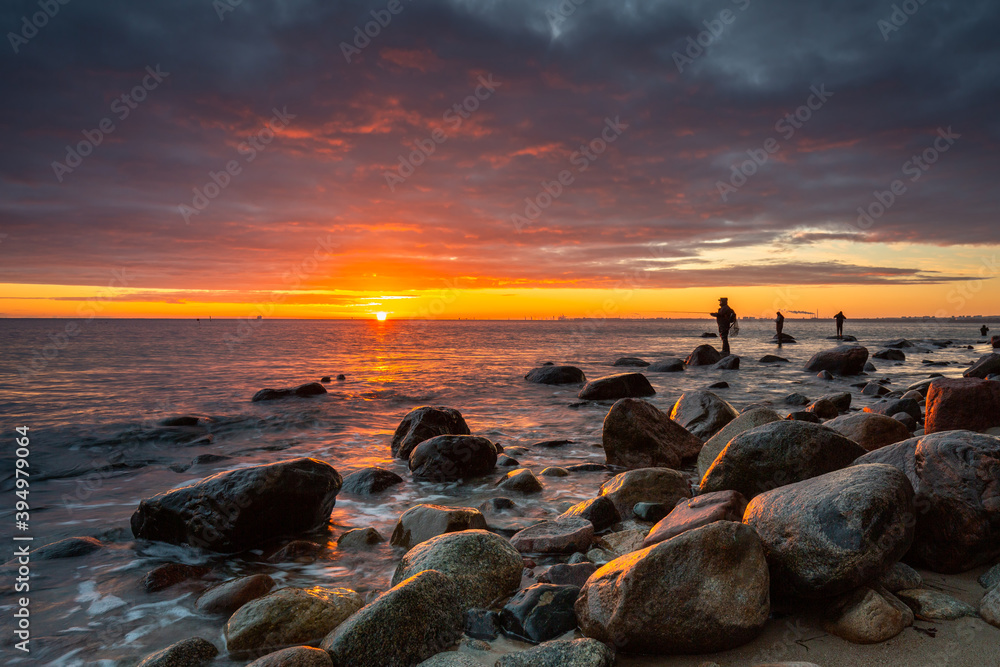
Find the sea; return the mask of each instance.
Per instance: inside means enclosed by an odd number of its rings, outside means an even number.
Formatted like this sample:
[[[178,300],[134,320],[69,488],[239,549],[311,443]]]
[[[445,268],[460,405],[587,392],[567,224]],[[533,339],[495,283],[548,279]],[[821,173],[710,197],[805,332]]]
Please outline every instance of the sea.
[[[206,585],[244,574],[267,572],[282,586],[348,587],[364,594],[386,590],[400,554],[386,543],[364,556],[337,553],[335,539],[348,529],[372,526],[388,538],[399,515],[417,502],[474,507],[497,494],[492,485],[503,472],[468,483],[439,484],[412,480],[404,462],[392,459],[388,442],[406,412],[423,404],[460,409],[474,434],[489,437],[530,470],[604,460],[600,431],[611,402],[581,402],[575,386],[545,386],[524,381],[526,371],[546,362],[579,366],[589,379],[640,369],[612,366],[620,356],[650,360],[687,356],[698,344],[721,344],[701,334],[715,331],[713,320],[510,320],[493,321],[257,320],[0,319],[0,425],[5,446],[0,451],[0,561],[8,561],[24,536],[34,548],[70,536],[95,536],[107,546],[87,556],[30,563],[30,655],[13,649],[10,631],[2,639],[3,664],[126,665],[183,638],[199,635],[224,648],[222,619],[199,614],[193,604]],[[265,564],[253,554],[237,559],[185,547],[134,541],[128,521],[141,499],[193,483],[215,473],[302,456],[326,460],[343,475],[374,464],[396,471],[406,481],[370,500],[339,496],[330,520],[330,549],[314,563]],[[730,387],[716,391],[738,410],[753,403],[772,403],[778,411],[798,410],[782,402],[793,391],[813,398],[840,391],[853,391],[855,408],[874,401],[850,386],[860,380],[889,378],[892,388],[903,388],[934,373],[955,377],[989,350],[975,322],[848,321],[845,330],[873,353],[893,339],[951,341],[946,348],[926,342],[905,350],[905,362],[874,361],[878,370],[865,378],[824,380],[802,368],[814,353],[837,345],[833,320],[788,320],[783,330],[799,342],[776,347],[771,321],[744,321],[731,349],[742,358],[740,370],[724,371],[695,366],[680,373],[645,372],[657,393],[647,400],[667,412],[682,393],[725,380]],[[604,471],[543,478],[544,492],[515,500],[528,516],[547,517],[594,495],[611,474]],[[146,572],[167,561],[213,566],[206,578],[150,594],[138,583]],[[336,375],[323,396],[254,403],[250,399],[259,388],[293,386]],[[4,564],[0,614],[8,628],[17,603],[12,588],[17,564]],[[17,427],[27,428],[28,487],[16,486]],[[16,491],[27,489],[27,529],[15,528]],[[178,429],[161,426],[163,419],[191,414],[205,426]],[[759,364],[765,353],[786,357],[790,363]],[[572,441],[555,448],[531,446],[550,439]]]

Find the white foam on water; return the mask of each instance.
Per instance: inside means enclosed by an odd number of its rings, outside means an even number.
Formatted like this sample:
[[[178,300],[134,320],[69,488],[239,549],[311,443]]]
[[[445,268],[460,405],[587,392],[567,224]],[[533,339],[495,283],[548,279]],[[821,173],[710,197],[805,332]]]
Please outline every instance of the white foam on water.
[[[127,604],[125,601],[118,597],[113,595],[102,596],[97,589],[97,582],[93,580],[90,580],[80,583],[79,588],[80,594],[73,600],[83,603],[91,603],[86,612],[90,616],[100,615]]]

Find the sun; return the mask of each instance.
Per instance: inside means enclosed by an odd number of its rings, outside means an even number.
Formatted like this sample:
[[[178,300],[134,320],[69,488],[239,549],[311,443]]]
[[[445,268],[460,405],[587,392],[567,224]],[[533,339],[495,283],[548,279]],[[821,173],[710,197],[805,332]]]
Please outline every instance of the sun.
[[[385,321],[387,318],[388,313],[384,311],[380,311],[376,313],[376,317],[378,321]]]

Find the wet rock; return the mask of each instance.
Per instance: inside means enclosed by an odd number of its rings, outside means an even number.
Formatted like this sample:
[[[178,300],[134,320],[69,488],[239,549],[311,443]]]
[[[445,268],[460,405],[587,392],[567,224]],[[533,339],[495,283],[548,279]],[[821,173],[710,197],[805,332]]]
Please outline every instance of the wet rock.
[[[865,363],[863,371],[870,373],[877,372],[877,367],[869,361]]]
[[[550,466],[542,469],[539,474],[540,476],[561,477],[565,477],[570,474],[568,470],[564,468],[554,466]]]
[[[917,430],[917,423],[912,416],[904,412],[893,414],[891,418],[902,424],[908,431],[913,432]]]
[[[511,457],[501,453],[497,460],[497,468],[515,468],[521,465],[520,464],[519,461]]]
[[[516,508],[517,504],[511,499],[504,497],[494,497],[484,501],[478,508],[483,514],[492,514]]]
[[[980,617],[988,623],[996,627],[1000,628],[1000,586],[995,586],[987,592],[980,601],[978,611]]]
[[[680,467],[681,463],[697,456],[702,446],[701,440],[648,402],[640,399],[625,398],[618,401],[613,405],[604,419],[602,441],[608,464],[632,468],[655,467],[659,466],[673,468]]]
[[[418,545],[406,554],[396,568],[392,580],[394,586],[424,570],[436,570],[453,583],[463,609],[474,607],[488,607],[491,603],[516,591],[520,584],[523,562],[521,555],[510,542],[504,538],[484,530],[467,530],[441,535]]]
[[[540,384],[552,385],[575,384],[587,382],[584,372],[577,367],[565,365],[560,366],[552,365],[535,368],[529,371],[524,377],[527,381]]]
[[[872,381],[867,383],[862,390],[862,394],[870,396],[883,396],[892,392],[891,390],[877,382]]]
[[[712,365],[718,363],[722,358],[722,354],[711,345],[705,344],[697,347],[690,354],[685,361],[686,366],[695,366]]]
[[[796,339],[792,336],[786,333],[782,333],[780,336],[776,334],[772,337],[771,342],[778,343],[778,342],[785,343],[797,343]]]
[[[131,518],[132,533],[136,538],[191,545],[226,553],[244,550],[325,528],[342,483],[341,477],[334,468],[325,462],[309,458],[299,458],[271,464],[255,466],[217,474],[196,483],[143,500]]]
[[[462,414],[456,409],[441,406],[437,407],[424,406],[412,410],[405,415],[395,430],[390,446],[393,457],[401,459],[408,459],[415,448],[421,443],[437,436],[450,435],[469,435],[471,432]]]
[[[558,585],[571,585],[581,589],[589,577],[596,571],[597,567],[594,563],[588,562],[581,562],[572,564],[561,563],[552,566],[539,576],[538,582],[543,583],[550,583]]]
[[[616,400],[622,398],[639,398],[653,395],[656,393],[646,377],[640,373],[625,373],[603,377],[590,381],[578,392],[578,398],[589,400]]]
[[[919,403],[925,402],[926,397],[918,391],[911,390],[903,393],[901,398],[906,399],[910,399],[914,400]]]
[[[885,465],[856,465],[764,493],[751,500],[744,515],[744,522],[756,530],[764,546],[770,568],[773,590],[779,595],[809,598],[820,598],[841,595],[879,577],[906,552],[912,541],[913,490],[905,476],[893,467]]]
[[[870,406],[867,406],[862,410],[867,413],[879,414],[891,417],[895,414],[900,412],[904,412],[910,415],[915,420],[919,422],[923,417],[919,404],[915,401],[911,399],[891,398],[882,400]]]
[[[312,382],[292,388],[282,388],[278,389],[266,388],[260,390],[255,393],[250,401],[254,402],[276,400],[294,397],[306,397],[324,394],[328,393],[324,386],[317,382]]]
[[[843,335],[841,336],[829,336],[825,338],[828,340],[838,340],[844,342],[857,342],[857,338],[852,335]]]
[[[274,581],[268,574],[255,574],[228,581],[205,591],[198,599],[195,604],[195,609],[208,614],[221,614],[230,615],[245,604],[268,594],[275,585]]]
[[[410,454],[409,467],[415,478],[437,481],[445,481],[463,479],[487,474],[495,468],[498,455],[497,449],[491,441],[486,438],[468,435],[441,435],[426,440],[417,445]]]
[[[168,563],[156,567],[144,575],[140,583],[147,592],[156,592],[170,587],[187,580],[199,578],[210,572],[210,568],[203,566],[196,566],[178,563]]]
[[[562,439],[557,439],[553,440],[548,440],[535,443],[530,447],[537,448],[549,448],[549,449],[563,446],[569,444],[574,444],[574,440]]]
[[[379,493],[395,485],[403,482],[403,478],[392,471],[379,467],[369,467],[354,472],[344,477],[342,489],[343,493],[366,496]]]
[[[588,520],[577,517],[566,517],[550,521],[544,521],[516,533],[511,539],[511,545],[522,553],[559,553],[568,554],[579,551],[585,551],[589,548],[594,535],[594,525]]]
[[[338,549],[343,551],[354,550],[366,550],[375,545],[387,541],[375,528],[369,527],[364,528],[353,529],[344,533],[338,538],[337,543]]]
[[[727,402],[712,392],[706,391],[693,391],[682,394],[671,410],[670,417],[688,431],[702,440],[706,440],[710,438],[738,416],[738,412]]]
[[[747,505],[747,500],[743,495],[735,491],[720,491],[700,495],[693,498],[679,501],[670,513],[653,527],[642,543],[642,547],[649,547],[693,529],[718,521],[741,522]]]
[[[603,643],[592,639],[585,638],[574,640],[555,640],[543,643],[531,649],[502,655],[496,662],[495,667],[612,667],[615,662],[614,652]]]
[[[638,502],[633,508],[633,515],[638,519],[643,521],[655,523],[659,521],[669,514],[672,508],[662,503]]]
[[[767,354],[762,357],[759,361],[759,363],[787,363],[790,361],[788,359],[775,355]]]
[[[558,518],[581,518],[590,521],[593,525],[595,531],[602,531],[617,523],[621,518],[612,500],[606,496],[599,496],[581,502],[574,505],[561,514]]]
[[[1000,439],[967,431],[947,431],[913,438],[869,453],[857,460],[854,464],[885,463],[892,465],[906,474],[915,490],[916,526],[913,546],[906,559],[940,573],[957,573],[991,562],[1000,555],[1000,506],[995,483],[1000,475]]]
[[[761,633],[769,614],[769,576],[763,548],[753,531],[741,523],[715,522],[610,562],[595,572],[584,587],[576,603],[576,613],[581,630],[587,636],[621,647],[631,653],[665,654],[684,653],[708,653],[730,649],[750,641]]]
[[[843,345],[836,348],[820,352],[813,356],[805,366],[805,370],[815,372],[826,371],[840,376],[860,375],[863,371],[865,364],[868,359],[868,351],[864,346]]]
[[[991,375],[1000,373],[1000,354],[996,353],[992,353],[982,357],[963,373],[963,377],[970,378],[985,378]]]
[[[148,656],[139,663],[138,667],[199,667],[210,664],[220,651],[210,642],[199,637],[194,637],[176,643]]]
[[[509,472],[496,483],[496,487],[500,490],[510,492],[514,492],[528,494],[541,492],[543,488],[542,484],[534,474],[527,468],[520,468]]]
[[[818,424],[822,424],[822,420],[815,413],[803,410],[804,411],[798,411],[792,412],[787,415],[788,420]]]
[[[321,383],[329,383],[332,381],[330,376],[322,376],[320,380]]]
[[[479,608],[471,608],[466,612],[465,619],[465,633],[470,637],[482,640],[492,641],[498,637],[501,629],[500,622],[500,616],[498,612],[487,609]]]
[[[301,646],[297,646],[270,653],[250,663],[245,667],[332,667],[333,663],[327,652],[321,649]]]
[[[593,463],[582,463],[566,466],[565,468],[569,473],[592,472],[603,472],[608,470],[607,466],[603,464]]]
[[[713,370],[738,370],[740,366],[740,357],[736,355],[727,355],[711,366]]]
[[[809,399],[805,396],[799,393],[792,393],[784,398],[784,403],[788,405],[797,405],[804,406],[810,403]]]
[[[269,557],[266,560],[271,563],[288,563],[292,562],[307,563],[313,562],[318,559],[320,554],[325,547],[323,545],[303,540],[296,540],[285,545]]]
[[[644,468],[621,473],[603,484],[600,488],[600,495],[610,498],[622,519],[632,518],[632,511],[636,503],[644,502],[662,503],[672,507],[682,498],[690,498],[691,494],[687,480],[681,472],[667,468]]]
[[[345,588],[330,589],[318,586],[309,589],[285,588],[252,601],[239,608],[230,618],[224,628],[227,649],[232,656],[241,659],[261,656],[282,648],[304,644],[315,644],[363,606],[362,597],[353,591]]]
[[[720,382],[716,382],[709,385],[707,389],[711,390],[722,389],[726,389],[730,388],[729,382],[721,381]]]
[[[66,558],[73,558],[87,555],[103,548],[104,544],[100,541],[92,537],[70,537],[47,544],[32,551],[30,555],[32,560],[50,560]]]
[[[896,596],[911,608],[916,618],[924,621],[953,620],[964,617],[977,615],[975,608],[964,602],[938,591],[928,589],[918,588],[897,591]]]
[[[936,379],[930,385],[927,396],[927,413],[925,427],[925,433],[954,430],[984,431],[989,428],[1000,426],[1000,383],[984,379],[974,378],[963,378],[959,379]]]
[[[668,358],[651,363],[647,370],[650,372],[683,372],[685,369],[684,361],[678,358]]]
[[[344,381],[346,380],[346,376],[343,374],[339,374],[336,376],[336,380],[339,381]]]
[[[597,539],[596,543],[598,547],[611,554],[616,558],[639,550],[643,548],[643,541],[646,534],[646,530],[633,529],[629,529],[607,534]]]
[[[539,643],[556,637],[575,628],[577,623],[574,611],[574,603],[581,589],[575,586],[559,585],[539,583],[519,591],[503,608],[500,613],[501,625],[505,634],[534,643]]]
[[[873,359],[880,359],[892,361],[898,361],[900,362],[905,361],[906,357],[902,351],[898,349],[885,349],[875,352],[872,356]]]
[[[705,332],[700,335],[701,338],[718,338],[718,334],[711,332]]]
[[[911,432],[906,426],[893,418],[877,414],[860,412],[841,416],[826,423],[826,426],[833,429],[862,446],[866,451],[872,451],[911,438]]]
[[[439,535],[470,529],[486,529],[486,522],[484,517],[477,509],[464,507],[447,507],[429,504],[419,504],[408,509],[399,518],[390,539],[390,545],[408,549]]]
[[[852,403],[852,395],[848,392],[838,392],[821,397],[821,398],[830,402],[836,407],[838,411],[842,413],[848,411]]]
[[[840,412],[836,406],[833,403],[826,399],[819,399],[809,405],[806,409],[806,411],[810,412],[825,420],[835,418],[839,416]]]
[[[901,590],[912,588],[920,588],[923,583],[921,575],[911,567],[901,562],[897,562],[879,578],[879,584],[888,591],[894,593]]]
[[[454,583],[445,575],[435,570],[424,570],[400,582],[342,623],[332,632],[324,638],[320,646],[329,653],[336,667],[351,667],[365,665],[413,665],[449,648],[460,638],[464,627],[464,608]],[[451,537],[447,535],[435,539]]]
[[[825,621],[822,625],[827,632],[857,644],[868,644],[884,642],[899,634],[912,623],[913,617],[908,608],[901,604],[897,605],[874,589],[867,587],[862,587],[836,600],[827,608]]]
[[[649,362],[637,357],[622,357],[613,362],[612,366],[621,367],[646,367],[650,365]]]
[[[866,452],[862,447],[830,428],[806,422],[786,420],[767,424],[749,430],[733,438],[714,461],[702,479],[700,487],[702,493],[727,490],[739,491],[748,499],[771,489],[803,480],[846,467]]]

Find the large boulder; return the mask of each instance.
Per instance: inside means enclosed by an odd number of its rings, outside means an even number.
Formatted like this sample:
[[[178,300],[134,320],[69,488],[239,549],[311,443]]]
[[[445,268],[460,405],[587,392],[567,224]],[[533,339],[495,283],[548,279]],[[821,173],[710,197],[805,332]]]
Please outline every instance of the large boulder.
[[[1000,438],[966,431],[946,431],[910,439],[869,453],[857,460],[856,464],[885,463],[895,467],[907,475],[915,492],[916,522],[913,546],[906,559],[939,573],[957,573],[991,562],[1000,555]]]
[[[438,535],[471,529],[487,529],[486,519],[478,509],[464,507],[448,507],[430,504],[419,504],[406,510],[399,518],[390,539],[391,545],[409,549]]]
[[[283,399],[293,397],[306,397],[328,393],[324,386],[317,382],[313,382],[294,387],[276,389],[270,388],[265,388],[258,391],[254,394],[251,400],[253,402],[257,402]]]
[[[685,368],[684,361],[678,358],[669,358],[653,362],[647,369],[647,371],[654,372],[683,372]]]
[[[700,489],[702,493],[726,490],[737,490],[749,499],[766,491],[846,467],[867,451],[831,428],[803,421],[782,420],[751,429],[733,438],[714,461],[701,480]]]
[[[608,464],[631,468],[658,467],[678,468],[685,461],[697,456],[702,446],[701,440],[689,432],[651,404],[641,399],[624,398],[618,401],[612,406],[604,419],[602,441]]]
[[[529,371],[524,377],[527,381],[541,384],[554,385],[585,383],[586,379],[584,372],[580,369],[576,367],[567,365],[553,365],[537,367]]]
[[[505,597],[516,591],[520,583],[523,564],[521,555],[504,537],[482,530],[466,530],[438,536],[420,544],[406,554],[396,568],[392,580],[394,586],[424,570],[436,570],[452,582],[464,608],[485,607],[499,598]]]
[[[781,421],[782,417],[772,410],[765,407],[758,407],[743,412],[725,426],[708,440],[701,449],[698,455],[697,465],[699,480],[732,438],[751,429],[769,423]]]
[[[685,392],[674,405],[670,413],[671,418],[697,437],[706,440],[710,438],[738,416],[738,412],[727,402],[712,392],[702,391]]]
[[[351,667],[363,665],[414,665],[451,647],[463,633],[465,608],[455,585],[447,576],[435,570],[424,570],[398,583],[352,616],[324,638],[320,646],[329,653],[336,667]]]
[[[805,366],[805,370],[813,372],[827,371],[841,376],[854,375],[860,375],[863,371],[868,358],[868,349],[862,346],[844,345],[832,349],[820,352],[813,356]]]
[[[909,415],[916,421],[922,420],[923,416],[919,403],[915,400],[911,398],[889,398],[884,399],[864,408],[863,411],[867,413],[879,414],[891,417],[899,413],[905,413]]]
[[[679,499],[692,497],[687,478],[681,473],[672,469],[655,467],[633,470],[618,474],[600,487],[600,495],[608,498],[613,502],[618,513],[624,519],[632,519],[634,506],[640,502],[661,503],[673,508]]]
[[[991,375],[1000,373],[1000,354],[996,353],[992,353],[982,357],[963,373],[963,376],[967,378],[985,378]]]
[[[984,431],[990,428],[1000,426],[1000,382],[976,378],[962,378],[960,379],[937,379],[931,383],[927,396],[927,410],[925,426],[925,433],[954,430]]]
[[[422,442],[434,437],[442,435],[469,435],[471,432],[461,413],[456,409],[445,407],[433,407],[425,406],[413,409],[404,416],[394,433],[390,446],[393,457],[401,459],[408,459],[414,448]]]
[[[670,513],[656,524],[645,537],[642,546],[648,547],[674,537],[684,532],[718,521],[730,521],[741,522],[747,505],[747,499],[737,491],[719,491],[721,492],[706,493],[693,498],[680,500]]]
[[[615,654],[607,645],[592,639],[585,638],[573,640],[552,640],[527,650],[510,653],[500,656],[495,663],[495,667],[612,667],[615,663]]]
[[[739,523],[720,521],[684,533],[674,538],[614,560],[597,570],[586,583],[576,603],[577,617],[582,633],[629,653],[666,654],[710,653],[730,649],[750,641],[760,634],[770,613],[769,576],[763,548],[754,531]]]
[[[744,516],[744,522],[756,530],[765,547],[774,592],[783,596],[818,598],[837,596],[877,579],[906,552],[913,540],[913,489],[905,475],[891,466],[881,464],[853,466],[772,490],[751,499]]]
[[[826,610],[823,627],[828,632],[854,643],[867,644],[884,642],[899,634],[913,623],[913,613],[908,607],[887,591],[863,586],[833,601]]]
[[[556,553],[571,554],[575,552],[587,552],[594,536],[594,526],[592,522],[580,517],[559,517],[553,521],[543,521],[517,532],[511,539],[511,545],[521,553]]]
[[[713,365],[722,360],[722,354],[711,345],[707,344],[703,344],[695,348],[685,360],[686,366],[694,366]]]
[[[889,416],[877,414],[861,412],[840,416],[823,424],[862,446],[866,451],[872,451],[911,438],[912,434],[907,427],[897,420]]]
[[[510,599],[500,612],[500,622],[505,634],[534,643],[544,642],[559,636],[576,628],[577,623],[574,612],[574,603],[580,591],[578,586],[537,583],[519,591]]]
[[[403,482],[403,478],[391,471],[380,467],[367,467],[344,476],[342,493],[367,496],[379,493],[395,485]]]
[[[415,477],[435,481],[449,481],[474,477],[486,474],[495,468],[498,455],[497,447],[487,438],[468,435],[442,435],[425,440],[414,448],[409,457],[409,468]]]
[[[578,398],[590,400],[616,400],[622,398],[639,398],[653,395],[656,393],[646,377],[640,373],[624,373],[604,377],[589,381],[578,393]]]
[[[142,500],[130,520],[132,532],[136,538],[191,545],[218,552],[230,553],[254,548],[325,528],[343,480],[331,465],[313,458],[299,458],[216,474],[196,483]]]

